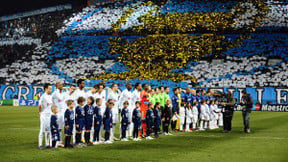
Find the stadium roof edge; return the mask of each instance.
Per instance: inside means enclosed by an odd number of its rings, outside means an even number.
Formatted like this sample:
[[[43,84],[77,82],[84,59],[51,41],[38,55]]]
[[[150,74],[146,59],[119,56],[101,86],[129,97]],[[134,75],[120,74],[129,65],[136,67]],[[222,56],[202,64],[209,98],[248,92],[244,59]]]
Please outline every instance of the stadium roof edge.
[[[10,15],[1,16],[0,18],[0,22],[11,20],[24,17],[33,16],[46,13],[58,11],[70,9],[72,9],[72,5],[70,4],[67,4],[63,5],[59,5],[51,7],[43,8],[36,10],[28,11],[14,14]]]

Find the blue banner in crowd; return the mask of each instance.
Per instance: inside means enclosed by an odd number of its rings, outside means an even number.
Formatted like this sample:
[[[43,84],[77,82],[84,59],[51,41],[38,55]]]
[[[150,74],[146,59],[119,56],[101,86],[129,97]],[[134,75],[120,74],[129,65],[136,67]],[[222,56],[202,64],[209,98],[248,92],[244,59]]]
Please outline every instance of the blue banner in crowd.
[[[288,88],[286,87],[269,87],[247,88],[225,87],[223,88],[203,88],[207,91],[210,89],[227,93],[228,91],[232,92],[232,93],[237,100],[238,102],[241,97],[241,92],[246,89],[246,92],[251,94],[252,100],[253,98],[254,105],[257,103],[273,105],[271,104],[284,105],[288,104]],[[43,85],[0,85],[0,95],[1,93],[0,99],[13,99],[26,100],[24,105],[32,105],[36,103],[30,103],[29,100],[33,100],[35,95],[39,94],[43,94]],[[125,89],[125,85],[119,85],[120,90],[124,90]],[[176,87],[170,87],[170,95],[172,95],[172,89]],[[184,92],[186,87],[180,87],[184,90]],[[190,87],[188,88],[196,89],[198,89],[194,87]],[[53,84],[53,92],[55,88]],[[109,86],[107,83],[107,87]]]

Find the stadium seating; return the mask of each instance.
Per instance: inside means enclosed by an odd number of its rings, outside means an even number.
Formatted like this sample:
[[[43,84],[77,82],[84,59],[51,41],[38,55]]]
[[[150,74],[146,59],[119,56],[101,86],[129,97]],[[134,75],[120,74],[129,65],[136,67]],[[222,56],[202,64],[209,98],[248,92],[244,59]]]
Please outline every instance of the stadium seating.
[[[32,59],[33,60],[28,60],[24,57],[14,62],[10,65],[9,64],[4,68],[0,69],[1,77],[5,82],[1,84],[42,84],[51,82],[60,81],[64,82],[66,80],[64,79],[60,79],[58,75],[50,74],[50,70],[47,66],[44,61],[45,59],[45,52],[46,54],[49,47],[49,43],[46,43],[42,45],[35,48],[31,57]]]
[[[218,1],[197,0],[195,1],[174,1],[168,2],[164,5],[163,6],[161,10],[161,13],[178,12],[182,13],[189,12],[225,12],[234,7],[237,2],[238,1],[228,1],[224,2]]]
[[[232,48],[223,53],[224,57],[225,56],[248,57],[256,55],[261,55],[267,57],[278,57],[284,60],[284,61],[288,61],[288,51],[286,50],[288,45],[287,38],[287,34],[285,33],[276,33],[274,34],[251,34],[251,39],[247,39],[242,41],[241,46],[241,48]]]
[[[69,35],[72,34],[79,34],[84,35],[94,33],[105,33],[112,29],[111,25],[117,22],[121,17],[128,9],[132,9],[133,13],[128,15],[128,16],[124,23],[121,24],[121,31],[124,31],[133,27],[143,24],[138,18],[143,15],[155,9],[156,5],[144,5],[144,7],[139,7],[145,3],[139,0],[135,3],[131,3],[126,2],[121,5],[111,5],[103,7],[88,7],[83,9],[83,11],[76,14],[68,20],[64,21],[65,26],[64,26],[56,32],[59,36],[64,33]],[[173,13],[206,12],[206,13],[213,12],[227,12],[236,13],[236,10],[233,8],[238,1],[221,2],[221,1],[203,1],[199,0],[191,1],[186,1],[175,1],[169,2],[169,1],[160,7],[160,13],[164,14],[167,13]],[[288,15],[287,10],[287,5],[281,5],[281,8],[277,5],[273,5],[273,1],[268,1],[268,5],[270,10],[265,16],[262,21],[261,26],[266,29],[268,29],[264,27],[269,27],[268,30],[272,27],[287,27],[287,19]],[[241,8],[249,8],[248,12],[244,13],[235,18],[234,19],[235,23],[234,27],[239,28],[252,23],[251,18],[252,17],[258,14],[258,10],[256,8],[254,4],[248,3],[241,4]]]
[[[49,51],[47,56],[51,62],[55,59],[70,58],[76,58],[81,56],[84,57],[91,57],[93,56],[101,58],[110,59],[116,59],[118,55],[109,55],[109,45],[108,41],[111,36],[96,36],[98,37],[90,36],[76,36],[78,37],[70,36],[66,36],[68,37],[63,37],[59,38],[57,42],[55,42]]]
[[[260,87],[267,86],[283,86],[287,85],[286,79],[288,74],[285,69],[288,65],[288,63],[280,62],[275,65],[266,66],[267,58],[265,57],[261,57],[255,55],[249,58],[245,57],[233,57],[227,56],[224,63],[218,64],[214,64],[210,62],[206,61],[200,61],[196,66],[192,67],[193,72],[186,72],[186,74],[195,76],[198,78],[198,82],[201,87],[252,87],[256,86]]]
[[[86,33],[104,32],[111,29],[111,25],[115,23],[120,18],[123,13],[131,7],[137,6],[143,2],[139,1],[135,3],[127,2],[126,2],[121,5],[110,5],[107,7],[88,7],[84,8],[82,12],[76,14],[68,20],[64,21],[65,26],[55,32],[59,35],[64,34],[68,34],[68,35],[80,33],[83,35],[88,34]],[[149,10],[149,8],[142,8],[142,10],[135,12],[135,16],[142,14],[143,14],[144,10]],[[132,16],[130,21],[132,22],[130,23],[135,23],[137,17]],[[129,22],[127,24],[131,25]]]
[[[20,55],[12,62],[6,62],[4,67],[0,69],[1,76],[0,77],[1,84],[41,84],[49,82],[61,81],[68,84],[81,77],[89,78],[95,75],[103,73],[120,73],[129,71],[128,67],[118,60],[121,54],[110,54],[110,39],[116,37],[121,37],[131,42],[146,35],[148,33],[141,33],[131,36],[125,34],[113,33],[112,30],[118,22],[119,23],[121,33],[129,32],[132,27],[139,26],[145,24],[138,18],[149,12],[155,15],[156,11],[154,11],[158,6],[155,4],[144,1],[131,1],[112,5],[86,7],[81,12],[74,12],[71,17],[69,11],[63,15],[65,19],[61,18],[56,18],[53,30],[58,37],[46,43],[37,41],[33,43],[33,50],[26,51]],[[218,59],[225,61],[220,64],[215,64],[210,52],[204,59],[197,61],[191,60],[185,67],[171,70],[171,74],[185,74],[190,76],[194,76],[199,80],[193,85],[204,87],[235,86],[240,87],[251,86],[286,86],[288,75],[287,70],[288,64],[288,38],[288,34],[282,32],[287,30],[288,17],[287,13],[288,5],[275,5],[273,1],[268,1],[268,6],[270,10],[262,21],[261,25],[258,29],[262,31],[268,31],[271,33],[256,33],[248,34],[251,38],[242,40],[238,43],[240,47],[234,47],[221,51],[221,55]],[[197,0],[193,1],[169,1],[161,5],[159,13],[163,14],[172,13],[190,13],[203,12],[207,13],[216,12],[236,12],[232,9],[238,1],[204,1]],[[235,24],[234,28],[239,28],[249,25],[252,17],[257,14],[256,7],[248,3],[243,3],[242,7],[250,8],[249,12],[245,13],[239,17],[234,18]],[[43,28],[37,38],[43,39],[45,31],[51,31],[46,27],[53,26],[50,21],[54,16],[59,17],[59,14],[46,15],[32,18],[33,22],[40,18],[41,22],[37,28]],[[152,81],[142,81],[156,85],[170,85],[181,86],[186,85],[190,82],[184,82],[176,83],[170,80]],[[9,29],[14,27],[1,24],[1,29],[3,28],[2,36],[4,39],[0,40],[0,44],[2,48],[6,48],[4,42],[6,35]],[[242,34],[230,34],[222,33],[225,37],[225,42],[231,42]],[[21,34],[8,34],[8,38],[25,37],[30,35],[26,32]],[[268,65],[268,60],[272,58],[276,58],[282,60],[273,65]],[[32,47],[31,42],[22,42],[15,39],[15,44],[25,44]],[[99,80],[90,79],[86,84],[91,85],[99,82]],[[112,77],[109,82],[123,83],[124,82]],[[14,30],[22,32],[21,25]],[[139,81],[134,78],[133,83]],[[42,21],[49,20],[46,24]],[[9,54],[5,54],[6,59]]]
[[[15,44],[22,45],[33,45],[31,44],[41,45],[41,39],[37,38],[39,39],[34,39],[30,37],[22,37],[18,39],[8,38],[6,38],[0,39],[0,46],[15,45]]]
[[[55,35],[55,31],[63,26],[63,21],[72,15],[70,14],[77,11],[75,10],[61,10],[63,11],[59,11],[43,14],[30,17],[26,17],[8,21],[2,22],[0,24],[0,38],[10,38],[17,39],[23,37],[43,38],[41,39],[47,41],[47,40],[51,41],[51,39],[53,39]]]
[[[59,67],[59,70],[71,77],[74,78],[82,78],[86,77],[88,78],[92,76],[90,75],[96,74],[100,74],[110,67],[114,64],[112,59],[111,61],[107,60],[103,63],[100,62],[98,57],[80,57],[78,58],[72,58],[60,60],[57,60],[55,64],[56,67]]]

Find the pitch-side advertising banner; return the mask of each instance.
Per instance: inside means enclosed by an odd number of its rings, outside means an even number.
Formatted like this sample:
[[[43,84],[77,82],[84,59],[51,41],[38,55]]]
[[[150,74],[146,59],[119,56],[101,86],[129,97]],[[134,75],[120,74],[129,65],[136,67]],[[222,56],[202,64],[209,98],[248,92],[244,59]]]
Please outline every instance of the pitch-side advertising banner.
[[[227,87],[221,88],[203,88],[207,90],[212,89],[218,91],[227,93],[229,90],[237,100],[238,102],[241,97],[241,92],[244,90],[251,95],[253,100],[254,106],[253,110],[260,111],[288,111],[288,87],[269,87],[247,88]],[[43,85],[0,85],[0,100],[7,99],[19,99],[19,106],[33,106],[38,105],[38,102],[33,101],[35,95],[39,94],[43,94]],[[120,91],[125,89],[124,84],[119,86]],[[242,108],[238,105],[235,110],[239,110]],[[171,92],[174,87],[169,87],[171,88]],[[53,84],[53,92],[55,88]],[[184,89],[187,87],[182,87],[180,88]],[[197,89],[193,87],[189,88]]]

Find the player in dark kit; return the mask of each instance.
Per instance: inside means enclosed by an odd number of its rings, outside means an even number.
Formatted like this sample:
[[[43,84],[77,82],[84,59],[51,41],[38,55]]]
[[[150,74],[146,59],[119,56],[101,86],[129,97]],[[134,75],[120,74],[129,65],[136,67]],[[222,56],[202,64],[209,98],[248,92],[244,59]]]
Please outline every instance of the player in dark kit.
[[[154,138],[150,137],[150,134],[152,131],[154,123],[154,114],[152,108],[153,108],[153,104],[154,103],[150,102],[148,104],[148,109],[146,115],[147,132],[147,136],[146,139],[152,139]]]
[[[161,115],[162,115],[162,119],[164,127],[163,132],[164,130],[164,135],[171,135],[173,134],[169,133],[169,125],[171,121],[172,115],[171,102],[169,98],[167,99],[166,100],[165,106]]]
[[[113,101],[110,100],[108,104],[108,106],[105,111],[103,118],[103,121],[105,133],[105,142],[106,144],[110,144],[113,142],[109,141],[110,135],[110,130],[112,127],[112,109],[114,106],[114,105]]]
[[[67,103],[68,108],[66,110],[64,115],[65,127],[65,136],[66,134],[65,141],[65,148],[72,148],[74,147],[70,144],[71,138],[71,137],[73,134],[74,118],[74,109],[73,111],[74,105],[74,101],[72,100],[68,100]]]
[[[75,116],[76,132],[76,137],[75,135],[76,141],[76,145],[77,147],[81,147],[86,146],[82,143],[81,142],[81,134],[83,130],[83,129],[85,126],[85,112],[84,107],[85,99],[83,97],[79,97],[77,101],[78,105],[76,108],[75,112]]]
[[[201,102],[201,96],[200,95],[201,91],[199,89],[197,90],[196,91],[196,96],[195,96],[197,103],[198,101],[198,106],[197,107],[199,111],[199,115],[200,114]]]
[[[176,88],[175,87],[173,91],[174,93],[172,97],[172,118],[175,114],[176,116],[179,112],[179,99],[177,95],[178,93],[178,89]],[[172,132],[177,131],[175,130],[176,126],[176,122],[178,121],[175,121],[171,120],[171,124]]]
[[[130,102],[126,101],[122,104],[124,104],[124,106],[121,112],[121,128],[122,136],[121,141],[128,141],[126,137],[126,132],[128,128],[128,126],[130,123],[129,119],[129,115],[130,113],[128,109],[129,103]]]
[[[52,113],[50,123],[51,134],[52,142],[52,149],[57,149],[57,144],[56,146],[57,141],[60,141],[59,129],[58,129],[59,127],[57,122],[57,118],[58,108],[57,106],[53,106],[51,107]]]
[[[161,112],[160,110],[161,106],[160,102],[156,102],[154,110],[154,126],[155,138],[159,138],[158,132],[160,131],[161,121]]]
[[[140,107],[140,103],[141,102],[137,101],[135,103],[136,108],[133,111],[132,117],[132,121],[134,126],[133,133],[133,140],[135,141],[139,141],[142,140],[138,138],[139,129],[140,131],[141,129],[141,116]]]
[[[85,141],[88,146],[92,146],[94,144],[90,142],[90,134],[93,123],[94,108],[93,103],[94,105],[94,100],[92,96],[90,96],[89,98],[88,96],[87,102],[87,106],[86,104],[84,108],[85,114]]]
[[[100,131],[102,123],[102,115],[101,110],[102,100],[101,98],[97,98],[96,101],[96,107],[94,109],[94,140],[93,138],[94,143],[92,144],[99,144],[100,136]]]
[[[184,102],[185,104],[189,102],[190,103],[194,102],[192,100],[192,96],[190,92],[190,89],[188,88],[186,88],[186,93],[184,95]]]

